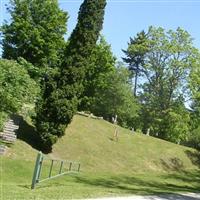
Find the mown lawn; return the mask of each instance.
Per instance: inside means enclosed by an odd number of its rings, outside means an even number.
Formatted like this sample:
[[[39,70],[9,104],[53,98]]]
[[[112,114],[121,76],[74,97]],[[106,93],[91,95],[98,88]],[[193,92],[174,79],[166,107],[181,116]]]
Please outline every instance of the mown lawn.
[[[79,198],[101,197],[106,196],[124,196],[134,194],[141,194],[145,195],[149,194],[187,192],[200,192],[200,171],[196,170],[188,172],[189,171],[184,171],[177,173],[158,173],[154,172],[142,173],[125,173],[121,174],[111,173],[103,173],[97,172],[90,173],[82,171],[78,174],[66,175],[62,177],[47,181],[37,185],[35,189],[31,191],[31,182],[34,165],[34,162],[18,160],[9,160],[1,157],[1,200],[19,200],[28,199],[41,200],[46,199],[50,200],[59,199],[59,200]],[[42,176],[49,173],[47,167],[42,172]]]
[[[200,153],[193,149],[137,133],[134,134],[128,130],[118,127],[119,133],[119,139],[117,142],[113,140],[113,135],[115,128],[113,125],[103,120],[96,120],[80,116],[75,116],[72,122],[66,130],[65,136],[60,139],[53,147],[52,152],[45,157],[56,159],[73,160],[81,162],[81,172],[77,174],[72,174],[68,175],[44,182],[38,185],[35,190],[31,190],[31,184],[35,161],[37,153],[37,140],[33,127],[24,121],[20,126],[15,144],[11,145],[6,154],[0,157],[0,200],[44,200],[60,200],[69,199],[111,196],[123,196],[137,194],[141,194],[145,195],[163,193],[196,192],[200,192]],[[46,162],[42,171],[41,177],[44,178],[48,176],[50,166],[50,162]],[[55,164],[53,174],[59,173],[59,165]]]

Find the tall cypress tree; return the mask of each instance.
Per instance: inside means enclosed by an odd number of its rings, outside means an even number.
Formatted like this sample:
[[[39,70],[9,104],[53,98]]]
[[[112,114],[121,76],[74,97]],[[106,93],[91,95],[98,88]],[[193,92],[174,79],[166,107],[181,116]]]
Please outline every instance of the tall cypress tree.
[[[88,64],[89,66],[90,57],[98,39],[102,27],[104,16],[104,11],[106,4],[106,0],[84,0],[84,1],[80,8],[78,18],[78,22],[74,30],[71,35],[70,39],[64,54],[65,58],[61,66],[60,72],[53,75],[54,76],[49,75],[45,78],[43,90],[44,90],[43,97],[37,104],[37,110],[36,127],[39,134],[43,142],[43,147],[49,150],[55,141],[56,143],[57,137],[62,136],[67,125],[70,123],[73,116],[76,112],[79,101],[79,98],[83,91],[83,82],[85,75]]]

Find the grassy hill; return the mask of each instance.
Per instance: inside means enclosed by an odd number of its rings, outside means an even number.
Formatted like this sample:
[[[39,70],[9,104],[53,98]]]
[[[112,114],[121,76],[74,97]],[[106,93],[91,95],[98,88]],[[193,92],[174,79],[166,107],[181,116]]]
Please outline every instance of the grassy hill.
[[[119,138],[118,142],[113,140],[114,132],[115,127],[110,123],[103,120],[97,120],[75,115],[73,122],[68,128],[64,137],[60,139],[58,143],[54,147],[51,156],[61,158],[72,160],[74,159],[82,162],[84,171],[103,171],[108,172],[110,171],[119,173],[124,171],[131,172],[158,171],[165,171],[189,169],[196,169],[197,165],[193,162],[195,159],[195,152],[193,149],[174,144],[169,142],[151,137],[141,134],[134,134],[130,131],[124,128],[118,127],[119,133]]]
[[[2,186],[2,199],[35,199],[39,198],[46,199],[78,198],[110,195],[137,194],[148,194],[172,192],[194,192],[200,190],[200,174],[198,170],[200,162],[198,153],[193,149],[185,147],[148,136],[137,133],[133,134],[131,131],[118,127],[119,135],[119,140],[115,141],[113,138],[115,127],[110,123],[103,120],[98,120],[76,115],[66,131],[66,134],[54,145],[53,150],[47,157],[59,159],[74,160],[81,162],[81,173],[76,175],[66,176],[57,179],[42,183],[33,191],[29,190],[37,151],[33,148],[28,143],[32,144],[33,142],[30,138],[34,139],[32,127],[23,122],[19,131],[28,137],[19,137],[26,141],[18,139],[16,143],[10,147],[7,154],[1,158],[1,166],[0,171]],[[42,173],[45,173],[45,169]]]

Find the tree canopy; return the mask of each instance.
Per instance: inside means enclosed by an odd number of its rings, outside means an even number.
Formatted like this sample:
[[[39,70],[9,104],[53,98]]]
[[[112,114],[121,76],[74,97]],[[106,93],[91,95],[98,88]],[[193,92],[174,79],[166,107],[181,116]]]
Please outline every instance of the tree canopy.
[[[141,31],[134,37],[130,38],[127,49],[123,51],[125,55],[122,63],[118,62],[112,52],[111,47],[101,35],[106,4],[106,0],[84,0],[79,10],[77,23],[68,41],[63,40],[67,30],[68,13],[61,10],[58,4],[58,0],[10,0],[8,11],[11,17],[9,22],[4,22],[1,28],[2,37],[1,44],[3,48],[3,57],[0,61],[0,83],[1,87],[0,92],[1,99],[0,106],[0,127],[8,114],[19,112],[25,104],[36,104],[35,109],[36,115],[33,119],[41,144],[42,150],[50,151],[53,144],[65,133],[65,129],[72,119],[77,110],[89,111],[108,120],[117,114],[119,125],[128,128],[141,129],[143,133],[147,132],[154,136],[177,143],[191,144],[200,149],[200,75],[200,52],[193,44],[193,39],[187,31],[179,27],[175,30],[166,30],[161,27],[149,27],[147,31]],[[128,64],[128,69],[123,65]]]
[[[188,32],[180,28],[175,31],[170,30],[166,31],[162,28],[150,27],[147,34],[149,50],[144,56],[144,62],[143,66],[144,74],[144,82],[141,87],[141,91],[139,96],[142,107],[143,128],[144,132],[149,128],[151,129],[151,134],[156,135],[164,139],[176,142],[180,142],[188,136],[189,114],[185,106],[185,103],[188,97],[188,85],[190,70],[195,67],[193,60],[197,55],[197,51],[195,47],[193,47],[192,40]]]
[[[101,81],[103,84],[98,85],[98,87],[95,92],[94,96],[93,103],[90,110],[95,114],[99,116],[103,116],[104,118],[105,119],[111,121],[112,117],[116,115],[118,116],[118,121],[121,126],[128,128],[135,127],[135,129],[137,125],[135,123],[138,116],[139,106],[133,94],[130,82],[129,81],[129,72],[123,65],[119,64],[114,69],[103,76],[101,77]]]
[[[103,82],[105,81],[105,76],[109,73],[115,70],[115,65],[116,59],[113,54],[111,50],[111,46],[108,44],[103,36],[101,36],[95,48],[94,48],[90,58],[90,62],[87,66],[87,68],[85,76],[83,83],[84,89],[84,91],[81,97],[81,102],[79,106],[80,111],[81,110],[91,110],[91,107],[94,107],[95,95],[96,91],[97,91],[107,83]]]
[[[26,60],[39,68],[46,67],[57,67],[60,63],[60,56],[65,46],[64,35],[66,32],[66,23],[68,18],[68,14],[59,8],[57,0],[22,0],[24,1],[16,0],[11,0],[8,9],[11,16],[10,21],[3,24],[1,28],[3,38],[1,43],[3,48],[3,58],[10,59],[15,59],[15,60],[19,57],[26,59]]]

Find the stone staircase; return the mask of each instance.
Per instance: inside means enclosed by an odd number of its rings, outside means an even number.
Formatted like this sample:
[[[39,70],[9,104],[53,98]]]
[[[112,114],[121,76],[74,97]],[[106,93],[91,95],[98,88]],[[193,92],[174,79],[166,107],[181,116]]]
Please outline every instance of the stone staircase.
[[[7,147],[8,144],[12,144],[16,141],[17,137],[16,132],[18,130],[19,126],[19,119],[17,117],[13,117],[11,118],[6,122],[4,127],[3,132],[0,133],[0,138],[3,143],[3,144],[0,145],[0,155],[4,155],[6,153]]]

